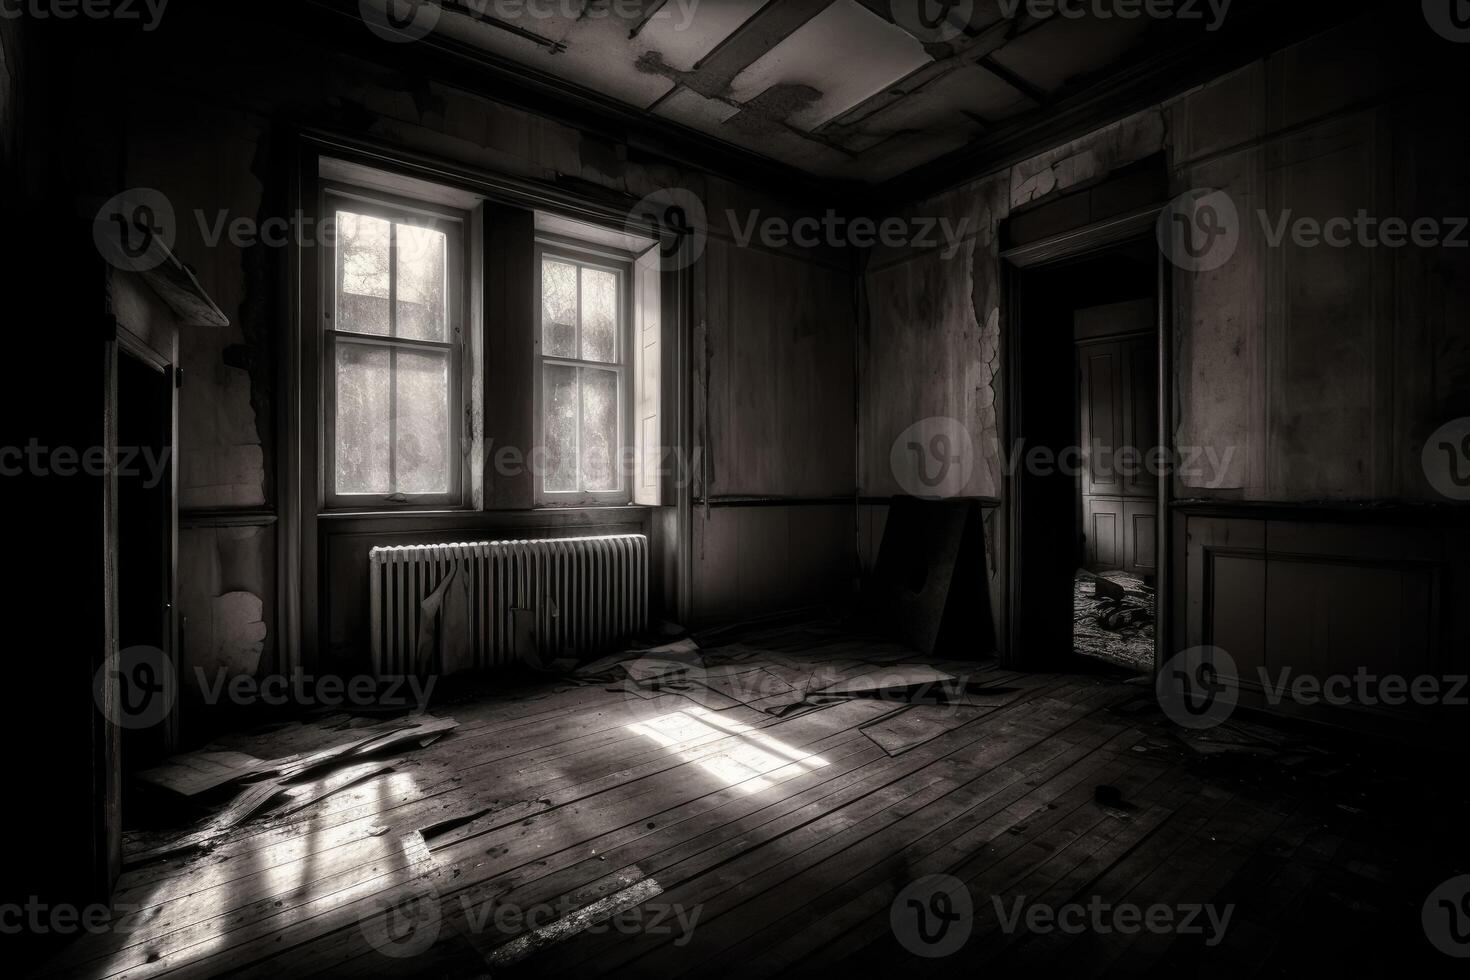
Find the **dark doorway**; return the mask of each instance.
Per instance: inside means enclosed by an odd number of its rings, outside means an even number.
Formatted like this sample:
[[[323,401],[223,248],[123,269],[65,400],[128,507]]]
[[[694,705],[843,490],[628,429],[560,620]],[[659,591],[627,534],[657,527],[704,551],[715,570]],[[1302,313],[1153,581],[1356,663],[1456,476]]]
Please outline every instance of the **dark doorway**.
[[[1017,270],[1013,278],[1011,442],[1013,473],[1011,485],[1013,573],[1010,635],[1016,663],[1035,668],[1060,665],[1081,656],[1096,656],[1136,670],[1152,670],[1159,557],[1159,470],[1150,452],[1158,443],[1159,378],[1159,254],[1151,239],[1139,239],[1099,249],[1085,256]]]
[[[118,357],[116,491],[117,517],[117,649],[154,662],[153,672],[174,671],[174,558],[175,550],[173,457],[174,373],[124,352]],[[159,723],[124,729],[122,743],[123,771],[132,772],[156,762],[171,750],[176,741],[175,716],[172,712]],[[176,691],[176,676],[168,679]]]

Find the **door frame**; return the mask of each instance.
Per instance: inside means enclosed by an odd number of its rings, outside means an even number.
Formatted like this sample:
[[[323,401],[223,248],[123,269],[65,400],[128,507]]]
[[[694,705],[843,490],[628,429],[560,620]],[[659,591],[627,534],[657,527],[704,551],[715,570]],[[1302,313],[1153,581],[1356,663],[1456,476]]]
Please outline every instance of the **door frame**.
[[[1062,262],[1094,257],[1120,246],[1154,239],[1154,230],[1164,207],[1162,203],[1001,252],[1001,339],[1005,385],[1004,446],[1015,447],[1023,434],[1021,408],[1024,376],[1020,343],[1013,342],[1019,331],[1021,287],[1027,272]],[[1003,616],[1001,661],[1009,669],[1030,669],[1039,663],[1036,653],[1027,654],[1026,637],[1022,635],[1021,612],[1026,583],[1022,580],[1020,556],[1023,550],[1021,476],[1016,467],[1008,467],[1003,477],[1006,537],[1006,583]],[[1172,422],[1173,416],[1172,275],[1166,256],[1157,251],[1156,281],[1157,417],[1156,445],[1173,458]],[[1172,630],[1172,522],[1169,515],[1173,497],[1171,476],[1166,472],[1157,476],[1157,498],[1154,671],[1166,660],[1166,644]],[[1067,377],[1072,377],[1072,348],[1067,347]]]

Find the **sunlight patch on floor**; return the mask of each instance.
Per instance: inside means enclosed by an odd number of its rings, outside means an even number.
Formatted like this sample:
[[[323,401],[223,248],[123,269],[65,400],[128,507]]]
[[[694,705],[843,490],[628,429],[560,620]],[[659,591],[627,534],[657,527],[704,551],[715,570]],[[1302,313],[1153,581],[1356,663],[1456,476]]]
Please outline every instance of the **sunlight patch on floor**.
[[[673,749],[681,758],[697,764],[727,785],[749,793],[759,792],[772,786],[771,777],[815,769],[827,765],[826,760],[769,736],[750,726],[719,717],[707,709],[691,707],[626,726],[629,730],[648,738],[662,747]],[[732,737],[739,739],[735,745],[711,754],[680,746],[701,740],[709,742],[711,737],[724,741]]]

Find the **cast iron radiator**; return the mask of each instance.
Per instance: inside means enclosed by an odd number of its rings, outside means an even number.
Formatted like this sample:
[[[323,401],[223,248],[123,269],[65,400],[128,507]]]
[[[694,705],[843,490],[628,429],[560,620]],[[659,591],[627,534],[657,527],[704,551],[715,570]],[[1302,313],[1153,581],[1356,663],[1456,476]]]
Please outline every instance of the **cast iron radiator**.
[[[543,662],[569,655],[587,656],[605,651],[647,626],[649,581],[648,539],[640,534],[372,548],[370,555],[371,650],[374,670],[379,677],[415,673],[421,644],[421,625],[430,637],[439,616],[440,646],[458,649],[457,664],[437,664],[433,669],[491,668],[514,663],[529,630],[536,653]]]

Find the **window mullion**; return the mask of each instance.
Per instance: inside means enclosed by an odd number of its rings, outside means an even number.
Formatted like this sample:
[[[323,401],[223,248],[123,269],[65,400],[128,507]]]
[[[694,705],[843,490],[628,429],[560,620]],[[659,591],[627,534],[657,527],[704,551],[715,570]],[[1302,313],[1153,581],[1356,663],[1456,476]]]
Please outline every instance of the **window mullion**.
[[[389,444],[390,494],[398,493],[397,450],[397,384],[398,350],[397,346],[390,348],[389,377]],[[397,313],[397,222],[389,222],[389,317],[390,337],[396,340],[398,334]]]
[[[582,436],[583,432],[583,386],[582,367],[573,368],[576,381],[576,393],[577,415],[574,435],[575,439],[576,480],[577,492],[585,492],[585,468],[583,460]],[[579,362],[582,356],[582,330],[583,314],[582,269],[578,264],[576,270],[577,297],[575,353]]]

